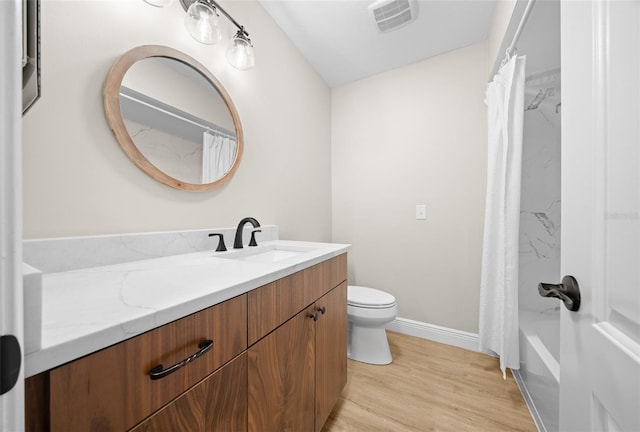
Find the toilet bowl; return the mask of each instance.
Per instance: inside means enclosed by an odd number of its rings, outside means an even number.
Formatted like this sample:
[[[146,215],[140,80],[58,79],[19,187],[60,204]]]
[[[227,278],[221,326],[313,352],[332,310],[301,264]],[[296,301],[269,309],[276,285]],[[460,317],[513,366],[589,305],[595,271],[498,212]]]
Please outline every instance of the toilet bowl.
[[[392,358],[384,326],[396,318],[398,310],[395,298],[390,294],[380,290],[366,287],[349,285],[347,297],[348,335],[348,358],[366,363],[382,365],[392,363]]]

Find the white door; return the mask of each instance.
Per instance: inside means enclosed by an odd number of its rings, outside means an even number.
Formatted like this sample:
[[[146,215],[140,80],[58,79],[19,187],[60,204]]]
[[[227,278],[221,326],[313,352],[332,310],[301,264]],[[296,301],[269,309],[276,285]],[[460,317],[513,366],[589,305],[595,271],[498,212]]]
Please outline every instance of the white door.
[[[0,0],[0,432],[18,432],[24,430],[24,402],[22,341],[23,327],[21,252],[22,233],[21,226],[22,205],[21,196],[21,115],[22,111],[21,84],[21,52],[21,30],[22,0]]]
[[[640,0],[599,0],[595,1],[563,1],[561,5],[562,73],[562,273],[575,277],[580,285],[582,304],[579,311],[571,312],[561,307],[560,431],[640,431],[640,106]]]

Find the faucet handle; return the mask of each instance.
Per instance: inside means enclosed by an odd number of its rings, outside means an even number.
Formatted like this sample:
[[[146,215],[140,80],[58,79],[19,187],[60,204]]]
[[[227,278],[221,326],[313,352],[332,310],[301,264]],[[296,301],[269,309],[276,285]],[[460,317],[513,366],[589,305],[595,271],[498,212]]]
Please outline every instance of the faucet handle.
[[[258,245],[255,238],[255,233],[258,232],[262,232],[262,231],[258,229],[259,230],[254,230],[251,232],[251,236],[250,241],[248,246],[258,246]]]
[[[216,251],[219,252],[223,251],[227,251],[226,245],[225,245],[224,241],[224,237],[222,233],[211,233],[207,236],[211,237],[214,236],[218,236],[219,238],[218,247],[217,245]]]

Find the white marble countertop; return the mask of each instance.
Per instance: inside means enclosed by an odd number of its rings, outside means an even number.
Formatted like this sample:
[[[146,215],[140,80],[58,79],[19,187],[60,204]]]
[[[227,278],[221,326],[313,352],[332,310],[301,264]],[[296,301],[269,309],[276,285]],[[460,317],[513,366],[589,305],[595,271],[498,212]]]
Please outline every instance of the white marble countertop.
[[[220,252],[198,252],[55,273],[43,273],[42,278],[42,339],[40,349],[25,355],[25,376],[29,377],[201,310],[346,252],[350,245],[277,240],[261,244],[251,252],[277,247],[302,250],[297,255],[272,262],[263,262],[221,258],[236,255],[238,251]]]

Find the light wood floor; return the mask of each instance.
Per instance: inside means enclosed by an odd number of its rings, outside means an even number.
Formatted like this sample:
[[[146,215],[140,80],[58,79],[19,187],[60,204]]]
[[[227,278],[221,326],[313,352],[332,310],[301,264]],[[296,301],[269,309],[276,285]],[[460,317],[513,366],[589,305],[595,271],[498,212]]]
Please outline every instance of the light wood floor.
[[[422,339],[387,331],[394,362],[386,366],[375,366],[349,360],[348,369],[348,381],[341,398],[326,423],[322,432],[360,431],[374,432],[381,431],[405,432],[444,431],[537,431],[534,423],[512,375],[508,373],[506,382],[502,377],[497,359],[478,353]]]

